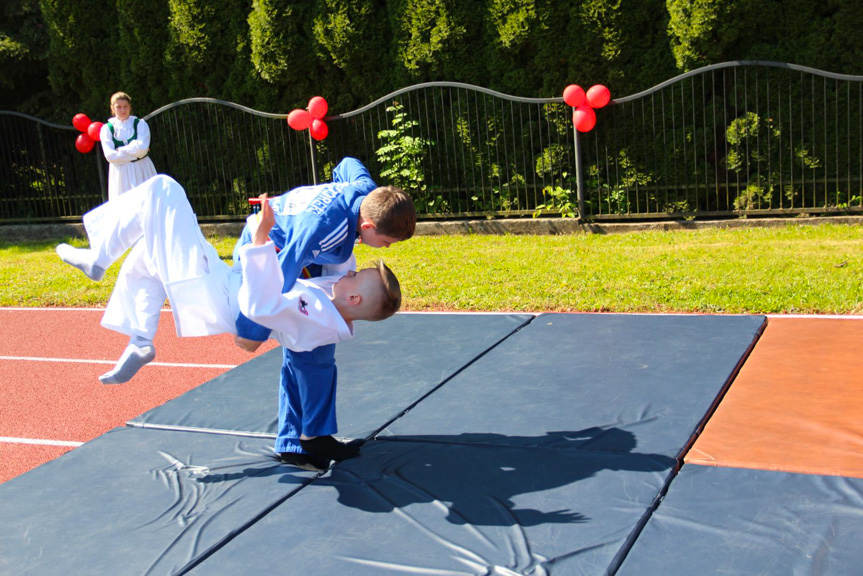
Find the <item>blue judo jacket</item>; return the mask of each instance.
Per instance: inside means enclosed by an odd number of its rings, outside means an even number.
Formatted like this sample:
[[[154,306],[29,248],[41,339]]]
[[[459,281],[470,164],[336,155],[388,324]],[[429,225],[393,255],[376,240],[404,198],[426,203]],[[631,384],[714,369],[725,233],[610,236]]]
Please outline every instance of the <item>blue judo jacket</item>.
[[[360,213],[360,206],[366,195],[377,187],[366,168],[357,159],[348,157],[340,162],[333,172],[333,182],[296,188],[280,196],[268,200],[274,211],[275,224],[269,235],[279,251],[279,260],[284,277],[283,293],[288,291],[300,276],[304,267],[316,264],[339,264],[345,262],[351,255],[357,236],[357,225]],[[251,321],[240,313],[237,319],[238,335],[249,340],[265,341],[271,330]],[[234,262],[239,262],[239,247],[252,241],[251,232],[246,225],[235,247],[233,255]]]

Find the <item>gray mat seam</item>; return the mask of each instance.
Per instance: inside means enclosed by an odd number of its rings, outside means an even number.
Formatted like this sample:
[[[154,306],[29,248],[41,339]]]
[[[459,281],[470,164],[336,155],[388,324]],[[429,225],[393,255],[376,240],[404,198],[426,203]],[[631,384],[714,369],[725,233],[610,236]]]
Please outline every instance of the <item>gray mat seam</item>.
[[[295,495],[315,481],[328,471],[323,471],[316,474],[305,481],[298,487],[263,510],[252,518],[236,529],[227,534],[222,538],[189,562],[178,571],[173,573],[172,576],[183,576],[220,550],[228,544],[235,538],[247,530]]]
[[[265,439],[275,439],[278,435],[265,433],[240,431],[211,428],[191,427],[179,425],[169,425],[142,423],[127,421],[124,426],[131,428],[186,432],[245,437]]]
[[[524,314],[530,317],[510,332],[506,334],[466,363],[445,379],[437,384],[430,390],[392,417],[384,424],[371,432],[363,439],[367,441],[373,438],[389,425],[405,415],[422,401],[488,353],[504,341],[531,323],[538,316],[531,314]],[[277,435],[268,433],[228,430],[224,429],[195,427],[175,425],[154,424],[129,420],[124,423],[126,427],[207,433],[268,439],[276,439]]]
[[[682,448],[676,457],[678,464],[678,469],[682,466],[685,455],[691,448],[704,429],[708,421],[713,415],[721,402],[727,394],[731,386],[745,363],[748,359],[761,337],[768,324],[768,319],[764,316],[762,322],[758,330],[753,337],[749,345],[740,358],[711,404],[706,411],[704,415],[692,431],[688,441]]]
[[[407,415],[410,411],[453,379],[482,358],[503,342],[517,333],[530,324],[537,316],[532,314],[526,321],[507,334],[502,337],[480,353],[438,384],[424,394],[395,416],[371,433],[366,440],[374,438],[394,422]]]
[[[615,557],[609,567],[606,576],[614,576],[635,544],[646,525],[661,504],[669,489],[671,484],[679,474],[683,464],[683,459],[697,439],[727,393],[746,361],[749,357],[763,334],[769,320],[765,316],[761,325],[720,391],[690,436],[689,440],[675,459],[676,463],[659,492],[652,505],[645,513]]]

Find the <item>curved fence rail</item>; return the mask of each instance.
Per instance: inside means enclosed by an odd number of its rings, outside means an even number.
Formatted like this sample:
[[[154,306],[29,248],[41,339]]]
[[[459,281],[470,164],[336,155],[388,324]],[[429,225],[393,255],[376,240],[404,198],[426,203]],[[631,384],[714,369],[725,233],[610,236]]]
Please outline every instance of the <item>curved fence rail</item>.
[[[309,146],[304,135],[296,133],[287,126],[284,115],[262,113],[230,103],[211,99],[195,98],[168,105],[145,117],[151,129],[151,157],[159,172],[169,174],[184,186],[200,219],[235,219],[246,216],[249,210],[247,199],[265,192],[275,196],[293,187],[311,182],[313,173]]]
[[[228,102],[198,97],[174,103],[145,116],[152,130],[151,156],[157,168],[182,182],[201,220],[239,219],[248,212],[247,198],[264,192],[277,194],[299,185],[327,179],[332,168],[345,154],[360,158],[381,183],[398,184],[413,193],[421,217],[522,216],[540,213],[574,215],[597,219],[662,218],[797,213],[860,212],[863,177],[863,77],[839,75],[788,64],[769,62],[728,62],[688,72],[641,93],[616,99],[598,112],[596,129],[577,135],[571,121],[572,110],[559,98],[520,98],[457,82],[431,82],[404,88],[352,112],[326,117],[330,135],[322,142],[287,127],[286,114],[263,113]],[[85,156],[74,150],[75,130],[19,114],[0,112],[0,222],[74,219],[103,200],[105,161],[97,151]]]
[[[860,212],[863,175],[863,77],[833,74],[790,64],[756,61],[722,63],[684,74],[641,93],[618,100],[600,115],[596,130],[583,138],[590,212],[598,218],[673,214],[702,215]]]

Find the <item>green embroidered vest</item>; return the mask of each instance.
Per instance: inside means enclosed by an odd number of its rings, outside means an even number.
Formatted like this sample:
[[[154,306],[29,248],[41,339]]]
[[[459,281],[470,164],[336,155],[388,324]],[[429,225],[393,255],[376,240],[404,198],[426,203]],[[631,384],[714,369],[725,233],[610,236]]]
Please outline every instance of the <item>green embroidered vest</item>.
[[[118,140],[116,138],[114,135],[114,126],[109,122],[107,123],[115,148],[120,147],[126,145],[129,141],[137,139],[137,128],[140,118],[135,117],[133,124],[133,134],[126,142]],[[137,159],[131,162],[136,162],[142,158]],[[143,157],[145,157],[149,154],[149,150],[147,154]]]

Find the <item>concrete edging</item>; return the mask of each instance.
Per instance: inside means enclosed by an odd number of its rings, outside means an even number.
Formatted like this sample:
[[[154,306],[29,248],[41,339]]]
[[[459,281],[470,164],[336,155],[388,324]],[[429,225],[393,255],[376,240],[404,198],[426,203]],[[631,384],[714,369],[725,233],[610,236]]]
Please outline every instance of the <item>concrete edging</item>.
[[[417,222],[416,236],[473,235],[507,235],[611,234],[647,231],[659,231],[775,227],[797,225],[815,225],[826,224],[863,225],[863,216],[832,216],[825,217],[767,218],[748,218],[721,220],[687,220],[632,222],[583,222],[575,219],[551,218],[427,221]],[[0,241],[49,240],[70,237],[86,237],[82,223],[62,223],[58,224],[20,224],[0,225]],[[227,222],[223,223],[202,223],[201,227],[205,235],[238,236],[243,226],[244,222]]]

